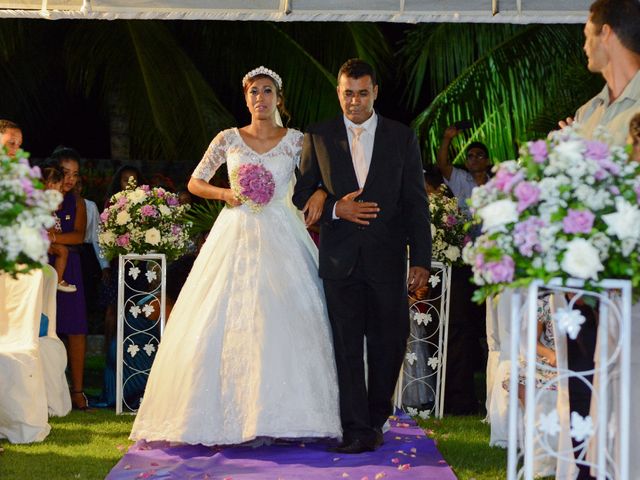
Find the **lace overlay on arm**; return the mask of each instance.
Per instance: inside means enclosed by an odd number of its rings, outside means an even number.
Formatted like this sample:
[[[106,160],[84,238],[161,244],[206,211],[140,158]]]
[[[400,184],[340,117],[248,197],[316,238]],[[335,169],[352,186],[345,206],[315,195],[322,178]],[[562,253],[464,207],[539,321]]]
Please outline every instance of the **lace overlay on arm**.
[[[226,134],[231,130],[224,130],[216,135],[207,149],[202,159],[197,166],[192,174],[192,177],[208,181],[210,180],[221,165],[226,162],[226,152],[229,145],[228,135]]]

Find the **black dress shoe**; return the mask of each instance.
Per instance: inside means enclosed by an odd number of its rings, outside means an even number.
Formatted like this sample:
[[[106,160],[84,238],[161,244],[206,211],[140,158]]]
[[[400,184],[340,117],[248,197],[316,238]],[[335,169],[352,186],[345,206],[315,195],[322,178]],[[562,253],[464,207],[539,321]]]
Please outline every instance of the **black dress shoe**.
[[[348,454],[356,454],[375,450],[378,447],[360,439],[356,439],[348,443],[346,443],[335,448],[335,452],[339,453]]]

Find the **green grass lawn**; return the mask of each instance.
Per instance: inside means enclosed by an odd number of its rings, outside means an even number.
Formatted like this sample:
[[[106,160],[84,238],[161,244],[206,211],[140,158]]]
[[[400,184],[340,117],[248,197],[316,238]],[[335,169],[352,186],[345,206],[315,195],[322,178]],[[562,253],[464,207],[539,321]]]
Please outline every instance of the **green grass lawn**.
[[[29,445],[13,445],[5,441],[0,441],[5,453],[0,453],[0,480],[38,479],[53,480],[81,479],[86,480],[103,479],[122,456],[131,443],[127,438],[133,421],[133,416],[127,415],[116,416],[113,410],[95,410],[90,412],[73,411],[65,418],[51,418],[52,431],[45,441]],[[489,435],[489,426],[482,423],[479,416],[469,417],[446,417],[442,420],[432,419],[420,422],[437,444],[444,457],[454,470],[460,480],[474,480],[505,479],[506,450],[488,447]]]

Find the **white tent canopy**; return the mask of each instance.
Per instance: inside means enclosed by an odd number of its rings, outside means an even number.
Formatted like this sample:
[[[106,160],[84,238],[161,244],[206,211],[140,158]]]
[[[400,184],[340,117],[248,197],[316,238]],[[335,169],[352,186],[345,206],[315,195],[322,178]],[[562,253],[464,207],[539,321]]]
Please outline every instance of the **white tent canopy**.
[[[103,19],[155,19],[301,21],[350,21],[418,23],[423,22],[529,23],[583,23],[587,20],[589,6],[593,0],[20,0],[6,1],[0,0],[0,17]]]

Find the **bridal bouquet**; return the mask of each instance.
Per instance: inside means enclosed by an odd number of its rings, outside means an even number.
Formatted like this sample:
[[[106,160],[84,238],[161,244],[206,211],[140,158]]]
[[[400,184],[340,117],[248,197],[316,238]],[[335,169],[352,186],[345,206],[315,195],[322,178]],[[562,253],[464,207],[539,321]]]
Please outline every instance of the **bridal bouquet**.
[[[15,158],[9,158],[4,149],[0,147],[0,271],[14,276],[41,267],[43,263],[47,263],[47,252],[50,243],[46,231],[54,225],[54,212],[62,201],[62,196],[58,191],[44,189],[39,167],[30,167],[25,153],[20,150]]]
[[[467,219],[458,207],[457,200],[444,195],[446,187],[443,185],[436,194],[429,196],[429,206],[431,222],[432,250],[432,256],[434,260],[447,264],[457,265],[462,263],[462,249],[466,239],[464,228]]]
[[[273,196],[275,188],[275,184],[272,173],[261,164],[246,163],[232,170],[229,176],[232,189],[240,201],[248,205],[253,212],[258,212],[270,201]]]
[[[534,279],[548,280],[554,277],[583,279],[587,289],[591,283],[606,278],[630,278],[634,287],[640,286],[640,164],[631,161],[624,148],[609,145],[601,141],[583,139],[570,127],[552,134],[551,139],[529,142],[521,148],[519,160],[505,162],[494,168],[495,176],[485,185],[474,189],[470,202],[472,211],[482,223],[482,235],[464,249],[463,258],[474,270],[474,282],[481,287],[473,297],[478,300],[498,292],[505,286],[517,287],[525,285]]]
[[[131,178],[126,189],[113,195],[110,200],[110,205],[100,214],[99,232],[98,239],[104,256],[109,260],[120,254],[136,253],[143,254],[152,252],[165,254],[168,260],[172,260],[182,255],[189,247],[189,237],[190,223],[183,218],[189,206],[180,204],[177,196],[159,187],[152,188],[147,185],[136,186],[135,180]]]

